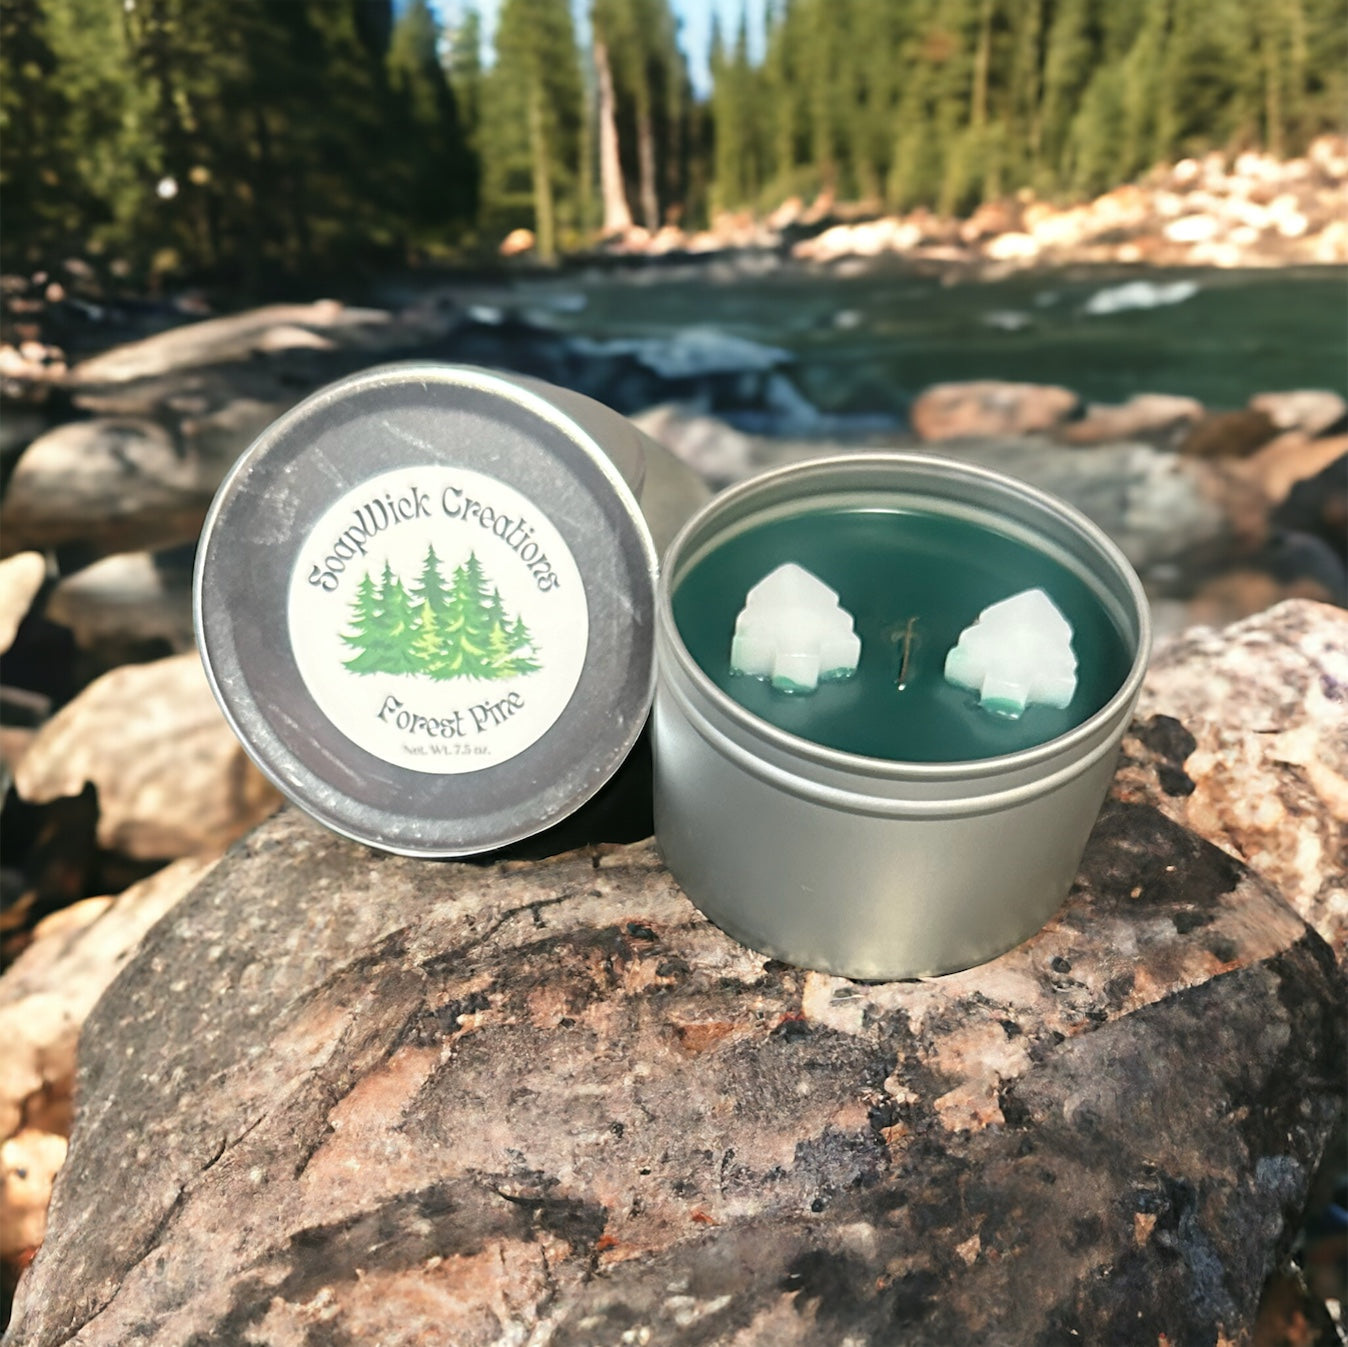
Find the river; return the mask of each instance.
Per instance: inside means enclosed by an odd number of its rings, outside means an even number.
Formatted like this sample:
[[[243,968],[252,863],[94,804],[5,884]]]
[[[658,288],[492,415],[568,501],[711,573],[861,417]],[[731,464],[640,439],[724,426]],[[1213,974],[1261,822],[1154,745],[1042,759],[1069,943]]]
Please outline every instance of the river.
[[[1030,271],[990,280],[957,273],[919,274],[895,261],[844,262],[826,270],[752,255],[685,265],[573,270],[554,279],[518,281],[514,294],[525,315],[578,335],[596,338],[659,336],[681,328],[702,327],[786,349],[795,359],[789,370],[800,391],[822,412],[902,419],[911,396],[935,381],[990,378],[1064,384],[1091,400],[1116,403],[1141,390],[1193,396],[1212,408],[1238,407],[1255,392],[1317,386],[1345,391],[1348,380],[1348,272],[1339,267],[1230,271],[1083,267],[1056,272]]]

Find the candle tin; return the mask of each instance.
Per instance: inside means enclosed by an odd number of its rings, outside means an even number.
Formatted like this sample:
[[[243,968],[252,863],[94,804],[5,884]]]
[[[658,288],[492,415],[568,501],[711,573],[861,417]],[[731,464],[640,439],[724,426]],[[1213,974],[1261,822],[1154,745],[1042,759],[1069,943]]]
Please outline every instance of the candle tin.
[[[199,649],[215,696],[249,754],[283,793],[337,833],[403,855],[432,857],[480,854],[533,835],[573,813],[608,781],[623,762],[646,722],[653,686],[653,615],[657,549],[709,494],[693,473],[618,414],[587,398],[528,378],[448,365],[416,363],[375,368],[327,386],[281,417],[239,459],[217,493],[200,540],[194,594]]]
[[[1064,901],[1104,797],[1147,664],[1151,637],[1146,599],[1130,564],[1104,533],[1076,510],[1027,484],[946,458],[883,452],[807,461],[749,480],[717,496],[688,522],[666,553],[656,606],[657,685],[653,713],[656,835],[666,863],[694,903],[728,933],[755,949],[797,965],[865,981],[948,973],[990,959],[1036,932]],[[768,724],[724,693],[692,658],[675,624],[672,596],[695,562],[737,532],[792,511],[827,507],[917,510],[966,518],[1046,552],[1088,584],[1122,637],[1132,661],[1116,693],[1082,723],[1043,744],[1000,756],[960,762],[903,762],[833,750]]]

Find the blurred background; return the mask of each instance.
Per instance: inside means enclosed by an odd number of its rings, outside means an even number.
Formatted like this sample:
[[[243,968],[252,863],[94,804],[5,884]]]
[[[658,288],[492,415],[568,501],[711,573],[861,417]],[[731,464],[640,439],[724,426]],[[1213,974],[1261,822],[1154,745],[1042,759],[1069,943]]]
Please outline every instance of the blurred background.
[[[278,805],[217,715],[193,653],[189,588],[196,536],[216,485],[259,430],[313,389],[364,366],[413,356],[503,366],[573,387],[632,415],[715,487],[777,463],[839,448],[923,444],[1017,473],[1073,500],[1118,538],[1146,582],[1161,633],[1236,620],[1288,596],[1347,603],[1348,434],[1344,283],[1348,276],[1348,30],[1340,0],[482,0],[6,0],[0,14],[0,575],[2,871],[0,1031],[15,1048],[0,1082],[5,1287],[39,1244],[50,1181],[65,1151],[78,1023],[144,931],[229,843]]]

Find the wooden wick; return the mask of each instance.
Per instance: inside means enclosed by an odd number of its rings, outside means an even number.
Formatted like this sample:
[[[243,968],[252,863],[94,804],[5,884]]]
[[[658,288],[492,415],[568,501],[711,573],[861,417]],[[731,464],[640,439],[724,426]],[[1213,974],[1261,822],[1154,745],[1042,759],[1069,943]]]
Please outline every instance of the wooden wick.
[[[915,642],[915,625],[918,617],[912,616],[907,621],[902,636],[902,652],[899,671],[896,683],[897,690],[904,691],[907,685],[911,658]]]

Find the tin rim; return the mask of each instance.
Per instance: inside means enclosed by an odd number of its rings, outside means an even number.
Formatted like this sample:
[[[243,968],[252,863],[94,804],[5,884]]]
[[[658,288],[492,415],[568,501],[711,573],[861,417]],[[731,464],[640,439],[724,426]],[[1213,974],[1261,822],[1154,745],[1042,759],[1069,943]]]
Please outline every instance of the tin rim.
[[[1134,703],[1149,662],[1153,630],[1148,601],[1132,565],[1112,539],[1080,510],[1049,492],[996,471],[943,456],[902,451],[873,452],[823,456],[771,470],[728,487],[683,526],[668,549],[657,589],[656,626],[662,649],[671,653],[680,673],[713,708],[745,734],[792,758],[805,759],[827,769],[895,781],[942,783],[1011,774],[1041,766],[1048,760],[1084,747]],[[1133,662],[1117,690],[1100,709],[1061,735],[1016,752],[985,758],[930,763],[868,756],[831,748],[777,727],[736,702],[705,673],[688,650],[673,618],[672,595],[676,580],[691,563],[684,555],[693,540],[713,537],[712,526],[754,498],[773,495],[781,485],[842,472],[858,479],[871,472],[906,470],[929,475],[920,483],[894,481],[887,489],[904,488],[939,503],[942,498],[931,492],[928,477],[975,483],[987,491],[1014,497],[1032,510],[1068,525],[1123,583],[1137,629],[1135,638],[1127,629],[1119,633],[1135,648]],[[808,496],[803,489],[795,498],[803,502]]]
[[[516,382],[508,375],[474,367],[406,361],[365,370],[317,390],[271,423],[233,464],[216,492],[201,532],[193,581],[193,615],[199,650],[209,686],[227,722],[254,763],[285,797],[337,834],[393,854],[429,858],[468,856],[499,849],[534,835],[569,816],[602,788],[626,759],[643,728],[654,693],[655,669],[650,631],[632,642],[646,651],[645,668],[624,669],[622,686],[612,689],[601,737],[588,732],[576,750],[591,757],[583,785],[542,809],[525,809],[517,825],[464,841],[435,833],[430,819],[415,837],[395,831],[408,816],[370,806],[331,783],[264,711],[238,660],[231,627],[214,620],[210,587],[214,548],[238,503],[241,487],[276,454],[297,455],[291,443],[313,421],[359,394],[406,385],[479,394],[491,404],[512,408],[546,427],[558,444],[573,451],[574,461],[558,462],[557,473],[574,472],[573,492],[593,491],[598,511],[613,529],[613,547],[636,592],[622,595],[622,611],[609,625],[625,620],[639,633],[642,612],[651,622],[659,560],[632,487],[591,431],[544,395],[535,381]],[[599,657],[589,648],[578,686],[555,724],[511,762],[527,761],[572,715],[579,699],[594,697]],[[452,778],[435,777],[394,766],[414,791],[430,782],[468,783],[463,793],[494,767]],[[455,456],[440,446],[443,457],[407,461],[499,472],[500,464],[483,467],[471,456]],[[451,810],[438,821],[451,833],[472,815]],[[369,757],[337,731],[351,758]],[[312,696],[299,678],[295,695],[312,703]],[[222,669],[222,646],[228,647],[230,669]],[[537,507],[552,518],[546,497]]]

